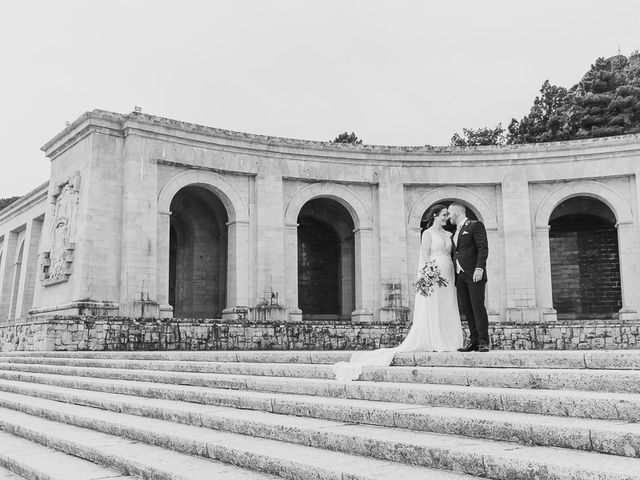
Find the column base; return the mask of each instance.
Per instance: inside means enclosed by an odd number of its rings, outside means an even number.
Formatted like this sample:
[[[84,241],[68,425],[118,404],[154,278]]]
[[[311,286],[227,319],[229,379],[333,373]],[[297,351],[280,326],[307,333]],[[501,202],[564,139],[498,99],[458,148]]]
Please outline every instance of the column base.
[[[552,308],[543,309],[545,308],[542,309],[543,321],[546,323],[553,323],[557,322],[557,311]]]
[[[160,306],[157,302],[140,300],[140,301],[129,302],[120,304],[119,315],[123,317],[140,318],[160,318]]]
[[[120,307],[118,303],[106,301],[92,301],[79,301],[45,307],[40,307],[29,310],[29,315],[35,317],[57,315],[76,315],[99,316],[107,316],[118,315]]]
[[[409,314],[411,310],[407,307],[397,307],[395,308],[381,308],[379,311],[379,319],[380,323],[401,323],[406,324],[410,322]]]
[[[173,306],[169,304],[165,305],[159,305],[159,314],[160,318],[173,318]]]
[[[228,308],[223,310],[222,317],[223,320],[234,320],[247,321],[249,309],[246,307],[235,306],[237,307]]]
[[[542,321],[543,314],[542,309],[536,307],[530,308],[523,307],[521,308],[507,308],[505,311],[505,321],[508,322],[525,324],[532,323],[537,323]]]
[[[288,322],[294,323],[301,322],[302,320],[302,310],[296,307],[297,308],[292,308],[288,309]]]
[[[638,313],[637,311],[631,308],[625,307],[623,307],[623,308],[619,310],[618,315],[619,320],[636,320],[639,318]]]
[[[286,322],[289,319],[285,307],[278,305],[259,305],[250,309],[249,318],[253,321],[260,323]]]
[[[357,310],[351,313],[351,319],[353,322],[357,322],[372,323],[373,321],[373,312],[366,310]]]

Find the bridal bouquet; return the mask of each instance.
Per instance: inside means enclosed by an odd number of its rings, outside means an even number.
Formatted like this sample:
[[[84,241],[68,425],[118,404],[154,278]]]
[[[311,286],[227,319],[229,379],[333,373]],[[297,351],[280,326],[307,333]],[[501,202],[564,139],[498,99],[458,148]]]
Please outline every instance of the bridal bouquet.
[[[414,290],[422,295],[427,297],[431,295],[437,286],[443,287],[448,285],[448,281],[441,276],[441,271],[433,259],[424,265],[419,271],[417,281],[413,283]]]

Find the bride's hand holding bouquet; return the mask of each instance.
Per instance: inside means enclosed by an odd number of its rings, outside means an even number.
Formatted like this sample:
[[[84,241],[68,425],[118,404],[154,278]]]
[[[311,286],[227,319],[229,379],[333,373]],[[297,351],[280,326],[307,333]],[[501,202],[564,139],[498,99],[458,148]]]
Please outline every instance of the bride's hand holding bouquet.
[[[440,269],[434,260],[430,260],[419,270],[417,279],[413,285],[415,292],[427,297],[429,297],[434,291],[436,286],[443,287],[448,285],[448,281],[442,277]]]

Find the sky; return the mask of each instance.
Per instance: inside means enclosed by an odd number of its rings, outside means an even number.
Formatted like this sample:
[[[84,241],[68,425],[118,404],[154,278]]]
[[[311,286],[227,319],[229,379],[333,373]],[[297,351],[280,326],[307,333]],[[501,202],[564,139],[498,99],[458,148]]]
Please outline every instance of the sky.
[[[97,108],[126,114],[138,106],[146,113],[219,128],[293,138],[330,141],[343,131],[353,131],[368,144],[399,145],[447,145],[455,131],[496,125],[527,114],[543,81],[569,87],[578,82],[596,58],[629,53],[640,48],[640,2],[575,0],[497,1],[359,0],[125,0],[94,1],[78,0],[0,0],[0,197],[25,194],[48,179],[50,163],[39,148],[84,112]]]

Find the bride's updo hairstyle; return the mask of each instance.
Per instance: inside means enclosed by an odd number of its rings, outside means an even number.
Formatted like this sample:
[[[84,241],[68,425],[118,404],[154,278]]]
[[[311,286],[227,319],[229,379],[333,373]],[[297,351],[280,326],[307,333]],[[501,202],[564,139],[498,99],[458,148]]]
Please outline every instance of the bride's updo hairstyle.
[[[426,220],[422,223],[421,228],[421,232],[431,227],[433,224],[436,216],[438,216],[442,211],[447,209],[447,206],[442,204],[436,204],[429,208],[427,212]]]

